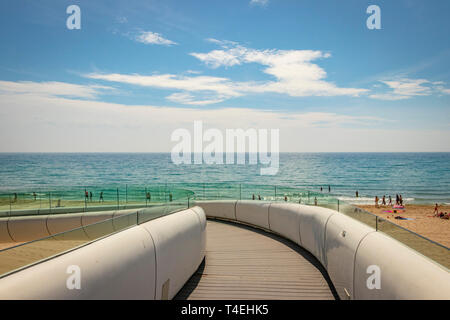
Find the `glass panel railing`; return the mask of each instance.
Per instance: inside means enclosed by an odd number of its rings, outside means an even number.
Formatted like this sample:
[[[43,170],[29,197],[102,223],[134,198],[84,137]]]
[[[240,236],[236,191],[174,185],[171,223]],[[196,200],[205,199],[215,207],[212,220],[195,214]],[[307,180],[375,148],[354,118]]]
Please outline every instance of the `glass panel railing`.
[[[419,235],[413,232],[395,224],[383,218],[378,217],[377,229],[413,249],[425,256],[446,267],[450,269],[450,258],[449,249],[444,246],[437,243]]]
[[[144,199],[140,201],[134,198],[132,193],[130,200],[135,202],[132,204],[141,208],[139,209],[131,209],[100,213],[104,214],[105,218],[99,217],[99,212],[92,213],[92,220],[102,220],[79,228],[59,233],[55,235],[41,239],[39,239],[0,250],[0,277],[4,276],[16,270],[49,258],[53,257],[94,241],[139,224],[173,213],[189,208],[189,200],[193,193],[187,190],[169,189],[164,188],[163,190],[153,190],[155,197],[146,203],[144,192]],[[89,218],[90,213],[89,211],[83,216]],[[166,198],[167,202],[161,201]]]
[[[40,189],[0,194],[0,217],[16,216],[34,214],[59,214],[72,212],[116,210],[123,209],[137,209],[138,214],[134,216],[120,215],[115,217],[112,225],[94,226],[91,231],[93,238],[109,232],[118,228],[125,228],[132,224],[142,223],[163,215],[187,208],[195,203],[195,200],[236,200],[275,201],[297,203],[314,206],[315,205],[335,210],[367,225],[390,236],[450,269],[449,249],[420,235],[421,231],[417,226],[415,230],[410,230],[388,221],[354,205],[337,199],[327,192],[313,191],[297,187],[219,182],[217,183],[181,183],[134,186],[127,185],[113,186],[82,186],[56,190],[46,190]],[[85,196],[87,190],[89,196]]]
[[[140,208],[155,204],[159,204],[182,199],[187,199],[188,196],[192,197],[194,193],[191,191],[165,185],[141,186],[133,186],[123,185],[121,186],[95,186],[73,187],[68,189],[50,190],[46,190],[36,189],[35,191],[15,192],[0,194],[0,217],[45,214],[54,214],[76,212],[86,212],[124,209],[131,208]]]

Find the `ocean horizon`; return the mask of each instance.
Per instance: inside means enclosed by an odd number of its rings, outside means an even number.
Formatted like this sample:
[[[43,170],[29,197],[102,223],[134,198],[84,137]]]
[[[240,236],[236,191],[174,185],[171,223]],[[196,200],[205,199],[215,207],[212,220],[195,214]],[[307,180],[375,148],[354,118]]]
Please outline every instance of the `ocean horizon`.
[[[119,185],[142,186],[161,184],[213,183],[276,185],[302,188],[317,192],[323,187],[323,192],[344,201],[357,204],[373,204],[375,196],[392,195],[401,194],[406,203],[426,204],[437,203],[450,204],[450,152],[400,152],[396,153],[354,152],[280,153],[279,173],[273,176],[260,176],[260,165],[241,164],[205,165],[207,164],[176,165],[172,163],[170,153],[115,153],[0,153],[0,193],[23,192],[42,189],[51,190],[65,190],[78,186],[95,186],[110,187]],[[355,197],[355,191],[359,191],[359,198]],[[327,192],[330,185],[331,192]]]

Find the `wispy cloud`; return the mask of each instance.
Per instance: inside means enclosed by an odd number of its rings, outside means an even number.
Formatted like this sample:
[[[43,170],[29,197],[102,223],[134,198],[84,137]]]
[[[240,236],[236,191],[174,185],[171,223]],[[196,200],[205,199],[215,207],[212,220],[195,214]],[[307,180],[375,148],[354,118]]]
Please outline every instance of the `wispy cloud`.
[[[170,151],[171,143],[170,138],[172,131],[180,127],[190,128],[194,120],[203,119],[205,126],[223,129],[230,128],[280,128],[281,137],[281,151],[333,151],[343,147],[343,143],[352,137],[352,147],[367,146],[367,134],[363,137],[359,134],[355,134],[355,130],[370,127],[385,120],[369,116],[361,116],[322,112],[282,112],[274,110],[265,111],[246,108],[221,108],[210,110],[149,105],[130,105],[56,95],[54,90],[43,90],[54,94],[43,95],[41,90],[32,90],[42,84],[30,82],[27,91],[23,87],[19,90],[10,90],[21,83],[2,81],[0,85],[0,151],[69,151],[76,152],[89,151],[106,152],[110,151],[163,152]],[[17,134],[17,124],[21,125],[21,135]],[[46,141],[44,146],[34,143],[37,141]],[[73,84],[64,83],[68,89]],[[310,137],[304,141],[298,137]],[[157,138],[148,140],[149,135]]]
[[[223,101],[225,99],[221,99],[215,98],[217,99],[202,100],[194,99],[196,98],[192,95],[188,93],[174,93],[165,98],[170,101],[182,104],[191,105],[200,105],[198,106],[218,103]]]
[[[148,76],[136,74],[109,74],[93,73],[84,75],[89,78],[158,88],[180,90],[187,92],[202,92],[209,98],[197,100],[202,101],[202,105],[217,103],[228,99],[250,94],[276,93],[288,95],[294,97],[321,96],[358,96],[367,92],[367,89],[357,88],[347,88],[339,87],[333,83],[326,81],[327,72],[312,61],[331,57],[330,53],[308,50],[258,50],[245,47],[231,41],[224,41],[213,39],[207,40],[218,45],[222,48],[205,53],[191,53],[191,55],[212,68],[240,66],[245,64],[256,63],[266,67],[263,72],[273,77],[273,80],[265,81],[248,81],[242,82],[223,77],[203,76],[189,76],[170,74],[152,75]],[[184,101],[193,105],[193,99],[188,99],[183,95],[171,95],[170,100],[180,103]]]
[[[450,94],[450,89],[446,89],[443,82],[432,82],[425,79],[421,79],[399,78],[400,79],[388,80],[380,80],[380,82],[386,85],[390,90],[387,92],[377,93],[369,95],[370,98],[384,100],[391,100],[391,101],[408,99],[413,97],[420,96],[428,96],[433,94],[433,93]]]
[[[6,81],[0,81],[0,94],[19,94],[39,96],[60,96],[92,99],[101,94],[101,90],[112,90],[115,88],[97,85],[81,85],[62,82],[42,82],[20,81],[16,82]]]
[[[174,45],[178,44],[175,42],[164,38],[161,34],[149,31],[141,31],[140,34],[136,36],[135,40],[142,43],[147,44],[165,45],[167,46]]]
[[[266,6],[268,4],[269,0],[251,0],[250,3],[251,5],[255,5]]]

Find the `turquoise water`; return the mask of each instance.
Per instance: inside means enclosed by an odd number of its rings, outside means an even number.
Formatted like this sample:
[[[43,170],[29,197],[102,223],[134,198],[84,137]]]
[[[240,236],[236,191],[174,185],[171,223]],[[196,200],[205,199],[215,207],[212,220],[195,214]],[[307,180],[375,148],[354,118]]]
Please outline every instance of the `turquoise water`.
[[[276,176],[261,176],[257,165],[173,165],[169,153],[117,154],[112,153],[84,154],[10,154],[2,153],[0,157],[0,192],[4,193],[42,188],[56,190],[66,189],[75,186],[140,186],[167,183],[203,183],[219,182],[280,185],[307,188],[313,191],[319,191],[323,186],[323,192],[328,194],[328,185],[331,185],[331,195],[355,203],[373,203],[373,196],[401,194],[408,203],[450,203],[450,153],[281,153],[280,158],[280,169]],[[360,199],[355,198],[355,190],[359,191]]]

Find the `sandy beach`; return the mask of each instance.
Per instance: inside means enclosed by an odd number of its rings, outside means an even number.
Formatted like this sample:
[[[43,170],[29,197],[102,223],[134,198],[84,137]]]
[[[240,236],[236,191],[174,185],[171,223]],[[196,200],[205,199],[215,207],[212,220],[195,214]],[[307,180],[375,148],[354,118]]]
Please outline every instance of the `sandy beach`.
[[[434,214],[434,205],[429,205],[405,204],[405,210],[400,210],[395,213],[389,213],[384,211],[392,211],[392,208],[388,206],[381,206],[377,208],[373,205],[357,205],[362,209],[366,210],[414,232],[450,248],[450,220],[441,219],[433,216]],[[445,206],[439,206],[439,212],[450,212],[450,205]],[[414,219],[412,220],[403,220],[395,219],[396,216]]]

